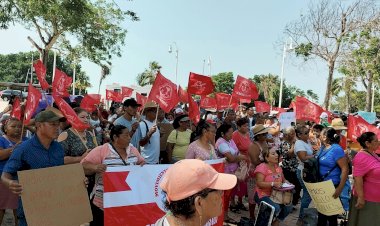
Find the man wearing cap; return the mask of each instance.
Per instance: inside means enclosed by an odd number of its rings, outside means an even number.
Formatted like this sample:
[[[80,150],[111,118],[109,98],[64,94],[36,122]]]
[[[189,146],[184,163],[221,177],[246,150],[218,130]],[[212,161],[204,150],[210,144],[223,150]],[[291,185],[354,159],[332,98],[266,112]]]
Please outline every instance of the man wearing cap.
[[[139,148],[142,156],[144,157],[146,164],[159,164],[160,146],[160,132],[155,122],[157,111],[158,105],[151,101],[148,101],[144,106],[145,119],[139,123],[138,130],[135,134],[136,139],[138,142]]]
[[[64,151],[62,147],[55,139],[58,139],[60,121],[65,121],[66,119],[61,115],[59,115],[52,111],[46,110],[37,114],[35,118],[36,133],[32,138],[22,143],[14,149],[8,161],[4,167],[1,179],[2,183],[11,190],[14,194],[21,194],[23,189],[21,184],[18,184],[17,171],[24,170],[44,168],[58,166],[64,164]],[[20,197],[17,213],[17,216],[19,220],[19,225],[23,226],[27,225]]]
[[[132,98],[125,100],[123,104],[124,114],[115,120],[114,125],[122,125],[128,128],[130,135],[131,139],[132,137],[131,143],[137,148],[138,144],[134,135],[139,125],[139,124],[135,117],[136,117],[138,107],[142,106],[140,105],[142,104],[138,104],[136,100]]]

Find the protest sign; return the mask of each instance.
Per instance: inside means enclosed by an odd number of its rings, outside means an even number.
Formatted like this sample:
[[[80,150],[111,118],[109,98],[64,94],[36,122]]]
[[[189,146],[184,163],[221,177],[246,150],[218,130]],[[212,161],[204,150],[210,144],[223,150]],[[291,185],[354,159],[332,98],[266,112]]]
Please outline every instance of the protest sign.
[[[165,215],[166,210],[164,208],[165,196],[159,185],[167,169],[172,165],[167,164],[165,165],[154,165],[134,166],[108,167],[107,172],[103,174],[104,188],[104,193],[103,197],[105,226],[124,225],[154,225],[158,219]],[[224,159],[219,159],[215,160],[205,161],[210,164],[219,172],[224,172]],[[213,218],[206,225],[210,226],[212,225],[219,226],[223,225],[223,212],[219,218]]]
[[[317,183],[306,183],[305,181],[305,185],[312,199],[314,204],[319,212],[327,216],[333,216],[331,215],[341,214],[344,212],[342,204],[339,198],[335,199],[333,197],[334,191],[335,193],[335,188],[331,180],[327,180],[329,181],[325,181]]]
[[[26,219],[29,226],[43,226],[47,225],[62,226],[78,226],[84,223],[92,221],[92,215],[89,201],[87,191],[84,184],[85,175],[81,164],[71,164],[62,166],[22,171],[18,172],[19,183],[23,186],[23,191],[21,196]]]
[[[295,112],[284,112],[279,115],[280,128],[281,130],[291,126],[293,121],[293,123],[296,123],[296,119]]]
[[[370,124],[373,124],[376,120],[376,113],[374,112],[368,112],[362,111],[358,111],[358,115],[360,116],[366,121]]]

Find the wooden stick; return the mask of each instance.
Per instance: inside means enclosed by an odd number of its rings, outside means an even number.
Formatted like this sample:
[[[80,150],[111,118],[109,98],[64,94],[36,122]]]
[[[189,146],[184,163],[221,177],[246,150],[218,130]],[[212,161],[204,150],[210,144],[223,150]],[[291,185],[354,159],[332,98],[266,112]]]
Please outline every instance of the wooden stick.
[[[157,121],[159,109],[159,105],[158,104],[157,109],[155,121],[156,125],[157,123]]]
[[[231,105],[232,101],[232,94],[231,96],[227,110],[228,109],[229,109]],[[226,114],[226,111],[224,111],[223,116],[224,118]]]

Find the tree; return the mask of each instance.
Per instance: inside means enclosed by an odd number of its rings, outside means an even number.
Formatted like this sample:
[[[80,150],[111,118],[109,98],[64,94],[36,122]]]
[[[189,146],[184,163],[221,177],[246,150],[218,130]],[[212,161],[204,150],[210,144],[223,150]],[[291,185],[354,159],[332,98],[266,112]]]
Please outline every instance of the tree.
[[[229,94],[231,94],[233,90],[235,81],[234,80],[233,73],[231,72],[221,72],[223,73],[219,73],[216,75],[212,76],[212,79],[215,85],[215,92],[221,92]]]
[[[16,54],[12,54],[0,55],[0,81],[7,82],[12,82],[21,83],[30,82],[30,76],[32,60],[34,61],[39,58],[39,52],[21,52]],[[73,74],[73,62],[66,58],[58,56],[56,59],[56,67],[65,72],[67,75],[72,76]],[[81,66],[78,62],[76,65],[76,82],[80,81],[81,84],[87,84],[86,88],[90,87],[89,78],[82,70]],[[54,54],[50,53],[47,58],[47,70],[46,79],[50,85],[52,84],[53,64],[53,55]],[[33,83],[38,83],[37,78],[34,73],[33,78]],[[82,85],[82,91],[84,88]]]
[[[33,44],[42,55],[42,59],[46,66],[49,51],[54,46],[62,50],[66,50],[70,52],[74,49],[80,49],[80,55],[86,57],[91,61],[100,65],[111,61],[113,55],[121,56],[121,46],[123,46],[125,37],[127,31],[120,26],[128,16],[134,21],[139,19],[134,12],[121,10],[117,4],[113,1],[103,0],[76,0],[64,1],[16,0],[9,1],[1,1],[0,6],[0,28],[6,29],[12,24],[17,23],[28,29],[34,29],[37,33],[39,38],[39,42],[28,37],[29,41]],[[36,44],[41,42],[42,45]],[[75,47],[74,43],[78,44]]]
[[[253,79],[254,83],[255,82],[263,96],[266,102],[273,106],[277,106],[277,102],[279,97],[279,90],[280,84],[279,77],[276,75],[272,74],[269,74],[265,75],[255,75]]]
[[[319,98],[317,94],[312,91],[314,90],[307,90],[306,93],[307,97],[313,101],[314,102],[318,102],[318,100]]]
[[[160,70],[162,68],[157,61],[153,61],[149,63],[149,68],[147,69],[145,69],[145,71],[139,74],[136,79],[138,84],[141,86],[150,85],[151,85],[154,83],[156,76],[156,75]]]
[[[337,61],[347,49],[347,43],[343,42],[350,34],[363,28],[369,25],[378,23],[379,15],[379,10],[376,9],[376,4],[374,0],[357,0],[353,3],[347,6],[342,0],[338,1],[322,0],[315,4],[311,3],[306,14],[301,16],[299,20],[287,24],[285,28],[285,34],[292,38],[296,46],[295,51],[297,56],[301,56],[306,60],[316,57],[326,62],[328,66],[328,75],[324,105],[327,110],[330,106],[331,92],[334,71]]]

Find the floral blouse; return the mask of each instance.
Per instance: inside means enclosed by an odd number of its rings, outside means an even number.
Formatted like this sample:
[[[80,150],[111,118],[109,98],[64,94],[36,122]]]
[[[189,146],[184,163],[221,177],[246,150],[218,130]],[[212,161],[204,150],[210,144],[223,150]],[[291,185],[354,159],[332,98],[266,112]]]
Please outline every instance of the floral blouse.
[[[288,170],[292,172],[296,172],[298,165],[298,161],[294,152],[294,156],[289,156],[288,153],[291,147],[291,145],[289,142],[285,141],[283,141],[280,146],[279,149],[279,153],[282,158],[282,168]]]

